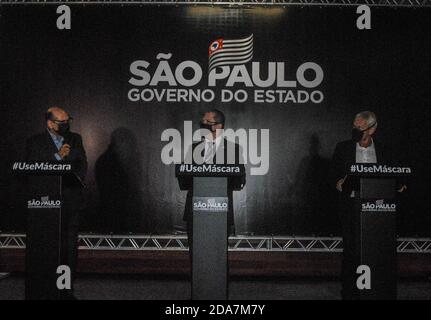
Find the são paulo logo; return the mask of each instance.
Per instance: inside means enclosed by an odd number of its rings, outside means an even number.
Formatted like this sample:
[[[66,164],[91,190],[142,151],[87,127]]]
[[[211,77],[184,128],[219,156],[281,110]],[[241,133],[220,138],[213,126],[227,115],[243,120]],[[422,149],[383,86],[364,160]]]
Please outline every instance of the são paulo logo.
[[[174,52],[158,53],[154,59],[141,59],[131,62],[130,67],[129,89],[127,95],[130,102],[208,102],[229,103],[233,101],[240,103],[252,102],[257,103],[275,103],[289,105],[309,103],[318,104],[324,100],[324,95],[320,88],[324,78],[323,68],[317,62],[309,61],[294,64],[287,61],[271,61],[270,57],[259,57],[259,61],[255,61],[254,50],[254,35],[252,34],[237,39],[227,38],[212,39],[209,43],[208,52],[208,62],[205,66],[201,63],[186,58],[179,62],[173,62]]]
[[[194,210],[205,211],[227,211],[228,205],[228,204],[225,198],[196,198],[193,202],[193,206]]]
[[[374,202],[368,202],[362,203],[362,211],[365,212],[369,211],[372,212],[395,212],[396,210],[396,204],[394,203],[385,203],[384,200],[377,200]]]

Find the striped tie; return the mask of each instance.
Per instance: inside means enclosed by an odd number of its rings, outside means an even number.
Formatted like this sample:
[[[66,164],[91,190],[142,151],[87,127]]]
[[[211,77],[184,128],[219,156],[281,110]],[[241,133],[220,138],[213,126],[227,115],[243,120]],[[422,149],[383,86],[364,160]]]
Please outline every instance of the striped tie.
[[[207,155],[205,159],[205,163],[212,163],[212,161],[215,155],[215,142],[208,142],[208,151]]]

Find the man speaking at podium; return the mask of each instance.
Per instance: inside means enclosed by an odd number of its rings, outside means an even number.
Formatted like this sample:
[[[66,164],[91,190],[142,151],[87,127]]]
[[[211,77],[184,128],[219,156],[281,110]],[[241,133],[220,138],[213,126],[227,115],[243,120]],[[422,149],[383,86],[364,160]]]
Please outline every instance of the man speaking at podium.
[[[225,115],[219,109],[214,109],[203,113],[200,123],[200,128],[209,130],[209,134],[201,141],[193,144],[189,151],[193,156],[195,148],[203,143],[206,145],[202,149],[201,159],[204,163],[219,164],[228,164],[237,165],[242,167],[242,172],[245,172],[244,163],[242,156],[242,150],[239,145],[226,139],[223,135],[223,131],[225,126]],[[242,189],[246,182],[245,175],[235,177],[229,177],[227,190],[228,196],[228,211],[227,215],[228,221],[228,235],[234,233],[233,191]],[[193,210],[192,206],[193,190],[193,184],[191,178],[186,185],[188,190],[183,218],[187,225],[188,240],[190,251],[190,257],[192,253],[193,233]],[[234,163],[228,163],[228,159],[234,159]],[[235,154],[231,155],[227,153],[234,150]],[[223,155],[223,159],[219,159],[219,154]],[[194,165],[196,159],[193,158]]]
[[[87,162],[86,153],[84,149],[81,136],[70,131],[70,126],[72,119],[66,111],[58,107],[53,107],[48,109],[45,115],[46,123],[46,128],[45,132],[32,136],[27,140],[26,149],[26,161],[67,161],[72,163],[74,175],[77,180],[64,179],[62,189],[61,245],[61,252],[60,256],[61,264],[69,266],[71,273],[72,290],[62,290],[62,295],[64,292],[64,298],[73,298],[73,281],[76,269],[77,257],[77,243],[78,235],[79,213],[83,208],[83,183],[87,170]]]
[[[341,216],[343,243],[342,284],[342,295],[343,299],[354,299],[355,286],[356,282],[356,269],[359,266],[354,266],[355,256],[355,230],[352,216],[355,193],[351,185],[346,185],[347,169],[348,165],[355,163],[374,163],[389,164],[393,163],[392,155],[386,147],[381,143],[373,138],[377,128],[377,119],[375,113],[368,111],[362,111],[354,117],[351,139],[337,144],[332,159],[332,166],[331,179],[334,186],[339,192],[340,196],[339,203],[339,213]],[[406,189],[406,185],[402,185],[397,192],[402,192]]]

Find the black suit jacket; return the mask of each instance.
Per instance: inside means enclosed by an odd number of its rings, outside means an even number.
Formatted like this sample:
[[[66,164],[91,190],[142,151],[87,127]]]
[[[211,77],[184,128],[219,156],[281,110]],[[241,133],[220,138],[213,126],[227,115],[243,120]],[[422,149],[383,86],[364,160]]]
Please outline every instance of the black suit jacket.
[[[26,145],[26,155],[25,157],[26,161],[45,161],[58,162],[55,156],[58,150],[48,131],[32,136],[28,139]],[[66,159],[66,161],[71,162],[73,167],[73,172],[83,181],[85,178],[87,170],[87,160],[85,151],[83,145],[81,135],[71,132],[65,137],[64,143],[68,143],[71,147],[70,155]]]
[[[243,176],[233,177],[229,177],[228,182],[228,225],[234,225],[233,198],[233,191],[237,190],[241,190],[244,186],[246,182],[246,178],[245,174]],[[193,209],[192,208],[193,186],[192,178],[187,179],[183,179],[180,181],[181,189],[188,189],[186,201],[183,218],[186,221],[191,221]],[[245,171],[244,161],[242,161],[242,151],[239,145],[235,143],[223,139],[222,143],[221,143],[219,148],[224,148],[224,164],[227,164],[228,157],[227,156],[228,151],[234,148],[235,152],[235,165],[241,166],[244,173]],[[193,143],[191,150],[189,150],[189,153],[194,151],[197,146],[204,142]],[[213,158],[213,163],[216,163],[216,157]],[[193,161],[194,165],[196,163]]]
[[[331,186],[335,187],[338,180],[343,179],[348,172],[348,166],[356,162],[356,143],[352,140],[346,140],[348,141],[343,141],[337,144],[334,152],[332,160],[330,178]],[[385,145],[377,141],[373,140],[373,142],[375,147],[377,164],[395,164],[390,151]],[[343,187],[343,193],[346,188]],[[352,190],[346,190],[348,192]]]

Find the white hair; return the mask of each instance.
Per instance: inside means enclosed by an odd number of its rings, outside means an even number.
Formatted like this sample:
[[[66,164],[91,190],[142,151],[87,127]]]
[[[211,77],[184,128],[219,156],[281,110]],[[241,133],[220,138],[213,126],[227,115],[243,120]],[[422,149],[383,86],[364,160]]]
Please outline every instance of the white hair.
[[[374,126],[372,127],[377,127],[377,119],[375,113],[371,111],[362,111],[355,115],[354,121],[355,119],[356,121],[359,117],[360,118],[366,121],[369,127]]]

